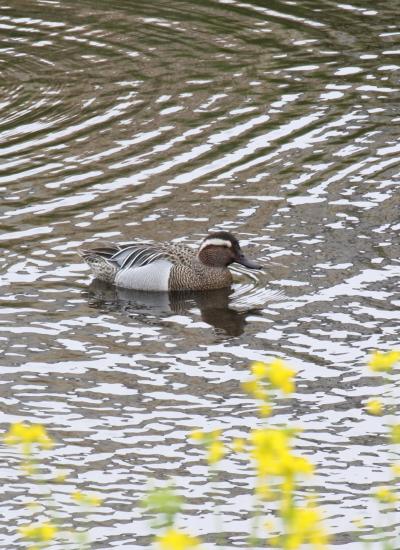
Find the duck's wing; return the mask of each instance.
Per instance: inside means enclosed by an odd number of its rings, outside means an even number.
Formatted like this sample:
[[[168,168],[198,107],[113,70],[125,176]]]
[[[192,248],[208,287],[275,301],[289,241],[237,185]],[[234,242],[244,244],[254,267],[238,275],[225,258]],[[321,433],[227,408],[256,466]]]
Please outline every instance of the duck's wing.
[[[122,245],[116,245],[105,242],[95,248],[78,250],[79,253],[86,261],[91,258],[101,258],[109,262],[118,270],[137,268],[146,266],[160,260],[166,260],[173,264],[191,265],[194,254],[192,249],[182,244],[176,244],[142,243],[134,242]]]
[[[131,244],[120,246],[119,249],[108,259],[115,263],[121,269],[126,269],[142,267],[163,259],[168,260],[169,258],[168,250],[164,249],[160,246],[148,244],[130,243]]]
[[[192,249],[182,244],[158,243],[135,243],[137,242],[124,245],[120,245],[117,250],[109,259],[117,265],[121,269],[133,268],[146,266],[159,260],[166,260],[173,264],[181,264],[189,266],[193,260],[194,254]]]

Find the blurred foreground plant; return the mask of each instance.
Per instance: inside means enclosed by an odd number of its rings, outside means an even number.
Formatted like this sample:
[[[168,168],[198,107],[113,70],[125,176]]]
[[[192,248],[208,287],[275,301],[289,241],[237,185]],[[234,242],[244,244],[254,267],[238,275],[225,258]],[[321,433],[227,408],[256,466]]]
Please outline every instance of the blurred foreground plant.
[[[203,447],[211,475],[210,480],[217,480],[219,469],[223,467],[223,462],[231,453],[238,454],[249,463],[254,474],[254,504],[252,533],[248,543],[252,548],[265,542],[267,547],[273,546],[282,550],[297,550],[305,544],[315,550],[326,550],[328,543],[328,536],[323,526],[323,515],[316,502],[316,496],[300,498],[302,479],[313,474],[314,467],[308,459],[295,453],[294,448],[295,437],[300,430],[293,428],[274,426],[267,423],[267,419],[273,412],[275,393],[289,395],[295,390],[294,377],[296,373],[279,358],[268,363],[256,362],[251,363],[251,376],[243,385],[243,389],[256,401],[259,415],[258,426],[249,431],[246,437],[236,438],[229,443],[223,442],[221,430],[204,431],[198,430],[191,433],[192,440]],[[54,442],[43,426],[36,424],[14,423],[4,437],[4,443],[18,448],[22,457],[19,466],[22,474],[42,489],[41,495],[27,506],[34,517],[34,521],[20,526],[19,532],[29,550],[42,550],[59,541],[75,542],[81,549],[90,548],[86,532],[70,531],[65,528],[54,497],[54,484],[65,482],[66,472],[49,470],[40,454],[53,448]],[[182,508],[183,502],[172,487],[152,489],[142,503],[156,519],[152,527],[163,531],[153,539],[157,550],[188,550],[204,548],[198,538],[176,527],[176,518]],[[400,461],[392,463],[389,485],[376,488],[372,496],[384,512],[395,511],[399,498],[396,483],[400,477]],[[376,352],[372,354],[368,364],[373,373],[390,373],[395,365],[400,362],[400,352],[391,351],[386,353]],[[102,503],[102,498],[75,491],[70,494],[72,500],[87,510]],[[371,399],[365,404],[368,414],[381,415],[385,409],[380,399]],[[400,445],[400,423],[389,426],[390,442],[394,445]],[[277,526],[267,519],[266,502],[269,508],[274,504],[277,511]],[[383,542],[383,550],[398,550],[400,545],[396,539]],[[218,507],[210,501],[218,518]],[[266,529],[265,534],[260,536],[261,525]]]
[[[157,547],[161,550],[182,550],[200,548],[200,543],[198,539],[174,527],[175,519],[176,515],[182,510],[183,499],[177,495],[175,490],[170,486],[163,488],[154,488],[149,491],[145,499],[142,501],[142,505],[147,508],[152,515],[156,516],[156,520],[152,525],[153,528],[164,528],[164,534],[156,536],[155,541]]]
[[[396,506],[400,499],[397,484],[400,477],[400,461],[395,461],[391,466],[390,473],[387,486],[381,486],[375,489],[372,496],[383,514],[387,514],[387,512],[396,512]],[[375,351],[371,355],[367,365],[370,371],[376,374],[391,373],[393,369],[400,361],[400,351],[395,351],[383,352]],[[369,399],[365,407],[367,412],[372,415],[379,416],[385,412],[385,407],[380,399]],[[400,445],[400,424],[395,423],[387,426],[389,434],[389,442],[394,446]],[[384,541],[383,546],[384,550],[397,550],[400,546],[400,541],[393,537]],[[396,414],[396,405],[387,407],[387,412],[392,412]],[[379,535],[382,531],[382,527],[376,526],[375,533]]]
[[[48,434],[44,426],[37,424],[31,424],[18,422],[11,425],[3,440],[6,445],[17,447],[21,454],[21,461],[19,465],[21,473],[42,490],[39,497],[26,506],[35,517],[34,521],[23,525],[19,527],[19,533],[26,543],[28,550],[42,550],[58,540],[74,541],[80,549],[89,548],[88,537],[86,532],[69,531],[63,527],[63,523],[54,497],[54,485],[65,481],[66,477],[65,472],[60,471],[48,473],[49,468],[44,466],[45,461],[41,462],[41,451],[47,451],[53,449],[54,441]],[[75,491],[70,497],[86,509],[100,505],[103,499]]]
[[[261,519],[267,501],[276,502],[281,523],[281,534],[268,542],[284,550],[295,550],[308,543],[314,550],[323,550],[327,547],[328,537],[322,525],[322,514],[314,499],[305,499],[299,502],[295,495],[300,489],[300,481],[304,476],[313,474],[313,466],[307,458],[295,454],[293,450],[293,439],[299,430],[265,425],[265,420],[273,411],[273,402],[276,391],[288,395],[294,391],[294,372],[283,360],[275,359],[269,363],[255,362],[251,364],[251,378],[243,383],[243,389],[257,401],[261,425],[251,430],[246,438],[236,438],[228,445],[223,443],[221,430],[204,431],[198,430],[192,432],[191,439],[204,448],[206,460],[210,469],[210,480],[215,480],[222,462],[229,452],[240,453],[250,464],[255,474],[253,526],[249,545],[254,546],[267,537],[267,532],[262,538],[259,534]],[[172,497],[169,489],[151,491],[145,502],[148,508],[169,520],[162,525],[167,530],[160,536],[156,537],[155,542],[161,550],[183,550],[200,547],[200,540],[174,528],[175,516],[180,510],[174,507],[174,513],[167,513],[176,496]],[[218,517],[218,507],[210,501]],[[222,528],[217,525],[216,532],[222,532]],[[270,528],[270,522],[265,522],[265,527]]]
[[[295,496],[299,491],[302,478],[313,474],[314,467],[307,458],[295,454],[293,446],[295,436],[300,430],[293,428],[267,426],[251,429],[247,442],[247,453],[256,472],[255,494],[256,508],[251,544],[255,543],[258,537],[259,520],[263,510],[263,501],[273,501],[277,504],[281,527],[281,534],[273,539],[274,545],[286,550],[295,550],[305,543],[318,550],[326,548],[328,541],[327,534],[322,525],[322,514],[315,502],[316,499],[299,501]],[[294,377],[296,372],[280,359],[275,359],[269,363],[255,362],[251,365],[251,379],[243,383],[243,388],[259,402],[259,412],[261,417],[269,416],[273,411],[273,399],[276,391],[289,396],[295,389]]]

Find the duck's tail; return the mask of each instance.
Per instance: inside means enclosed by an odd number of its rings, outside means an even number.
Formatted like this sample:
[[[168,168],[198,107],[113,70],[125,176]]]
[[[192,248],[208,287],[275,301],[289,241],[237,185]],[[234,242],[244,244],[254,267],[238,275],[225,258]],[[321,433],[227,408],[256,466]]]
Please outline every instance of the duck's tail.
[[[109,245],[90,249],[78,249],[78,253],[84,261],[88,264],[96,278],[111,283],[114,281],[118,266],[111,259],[114,254],[119,250],[117,246],[107,246]]]

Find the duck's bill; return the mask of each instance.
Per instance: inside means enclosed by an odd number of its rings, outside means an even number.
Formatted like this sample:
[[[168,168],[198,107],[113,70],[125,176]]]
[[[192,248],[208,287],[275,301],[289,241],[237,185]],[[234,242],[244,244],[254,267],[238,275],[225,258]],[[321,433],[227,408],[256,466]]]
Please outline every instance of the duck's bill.
[[[256,262],[248,258],[243,254],[241,254],[236,257],[235,262],[240,264],[250,269],[262,269],[262,266]]]

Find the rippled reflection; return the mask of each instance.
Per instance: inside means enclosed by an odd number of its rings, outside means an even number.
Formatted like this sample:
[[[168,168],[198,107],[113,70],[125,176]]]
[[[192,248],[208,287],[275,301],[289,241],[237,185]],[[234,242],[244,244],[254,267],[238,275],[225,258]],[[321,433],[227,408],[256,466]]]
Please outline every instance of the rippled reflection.
[[[88,297],[90,305],[95,308],[119,311],[136,318],[145,324],[150,315],[157,317],[161,320],[169,313],[167,320],[180,324],[193,323],[196,312],[194,308],[200,311],[200,317],[203,322],[231,336],[238,336],[243,333],[246,323],[246,317],[251,314],[257,314],[260,310],[255,308],[243,311],[243,307],[239,312],[236,307],[230,307],[230,296],[234,292],[230,287],[211,291],[199,292],[186,291],[182,292],[148,292],[138,291],[116,287],[95,279],[89,287]]]
[[[273,423],[296,422],[305,428],[298,447],[317,464],[317,478],[305,483],[305,491],[317,489],[338,547],[359,550],[352,518],[365,516],[365,535],[371,538],[377,514],[367,494],[388,479],[387,466],[394,458],[384,436],[388,417],[376,418],[363,413],[364,400],[377,394],[387,403],[397,400],[398,373],[385,377],[370,377],[364,366],[368,350],[398,348],[399,290],[399,37],[397,4],[308,0],[301,2],[169,2],[6,0],[0,6],[2,45],[0,52],[0,226],[0,327],[3,425],[22,418],[44,422],[64,444],[55,450],[54,461],[70,470],[71,485],[105,492],[106,506],[88,518],[95,548],[148,548],[151,531],[138,504],[148,479],[164,480],[172,475],[189,502],[180,523],[211,542],[214,538],[205,468],[185,436],[192,428],[225,428],[228,437],[241,435],[256,424],[255,406],[239,388],[250,360],[284,357],[298,370],[298,390],[292,399],[279,401]],[[256,278],[237,272],[232,290],[197,295],[144,295],[88,283],[90,274],[74,251],[100,239],[122,242],[134,239],[196,243],[212,229],[234,231],[244,248],[265,267]],[[246,475],[237,459],[228,458],[216,490],[231,546],[244,546],[250,500]],[[8,548],[19,547],[14,524],[29,486],[21,480],[16,486],[8,468],[16,458],[5,448],[1,532]],[[394,518],[383,517],[384,533],[399,532]],[[83,520],[67,502],[64,508],[77,526]],[[63,496],[71,487],[59,487]]]

